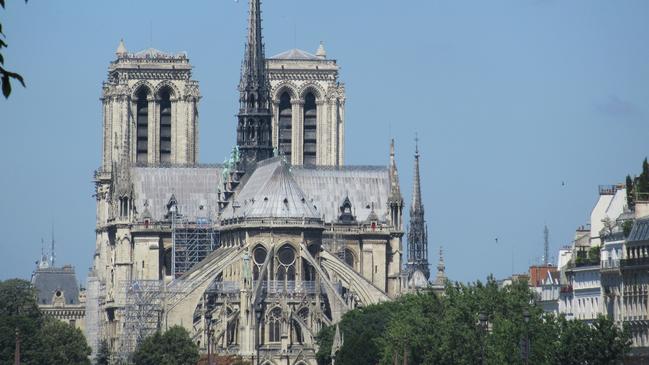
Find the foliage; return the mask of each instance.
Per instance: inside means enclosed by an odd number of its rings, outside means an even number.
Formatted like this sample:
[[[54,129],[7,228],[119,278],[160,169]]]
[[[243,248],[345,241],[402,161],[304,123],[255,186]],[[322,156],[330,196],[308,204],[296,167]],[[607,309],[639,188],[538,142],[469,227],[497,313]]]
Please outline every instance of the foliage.
[[[106,340],[102,340],[99,345],[96,356],[95,357],[95,365],[108,365],[110,362],[111,353],[109,348],[108,343]]]
[[[645,200],[649,199],[649,163],[646,157],[642,164],[642,171],[640,175],[634,178],[627,174],[626,181],[627,201],[629,208],[633,208],[636,202],[636,198],[640,198],[641,200]]]
[[[42,322],[42,316],[38,308],[34,289],[28,281],[17,279],[11,279],[0,282],[0,364],[13,364],[16,341],[18,336],[20,343],[22,364],[38,364],[38,352],[39,346],[38,335]]]
[[[11,79],[14,79],[18,81],[25,87],[25,83],[23,77],[17,73],[9,71],[4,68],[4,57],[2,53],[2,49],[8,47],[8,44],[3,40],[7,38],[3,32],[2,23],[0,23],[0,81],[2,85],[2,92],[6,99],[8,98],[11,92]],[[5,0],[0,0],[0,7],[5,8]],[[27,2],[27,0],[24,1]]]
[[[62,364],[75,365],[90,365],[89,355],[91,354],[91,349],[88,345],[84,336],[81,330],[69,324],[53,318],[46,318],[40,334],[40,364],[45,365],[58,365]]]
[[[199,354],[197,345],[193,343],[187,331],[182,326],[173,326],[163,334],[158,332],[146,338],[140,345],[133,356],[133,362],[137,365],[192,365],[196,364],[199,358]]]
[[[393,307],[397,305],[397,302],[388,302],[383,304],[373,305],[348,312],[344,315],[339,325],[342,334],[344,332],[344,345],[337,354],[336,358],[336,362],[340,364],[377,364],[381,355],[380,348],[376,340],[383,334],[390,319],[394,312]],[[330,353],[334,335],[335,327],[331,326],[323,329],[317,336],[320,346],[318,353],[316,355],[319,363],[323,364],[327,364],[331,363]]]
[[[484,351],[485,364],[523,364],[521,344],[525,339],[529,340],[529,363],[542,365],[567,364],[606,364],[618,362],[629,349],[628,333],[619,329],[612,321],[603,317],[599,318],[591,325],[543,313],[542,309],[534,304],[534,295],[525,281],[518,281],[501,289],[491,276],[486,283],[461,284],[447,285],[443,297],[429,292],[407,295],[394,301],[351,311],[344,315],[339,325],[344,337],[344,344],[336,358],[336,364],[478,364]],[[318,355],[318,364],[328,364],[334,327],[323,328],[318,337],[320,348]],[[480,313],[485,313],[488,323],[488,330],[478,325]],[[526,311],[529,315],[525,321]]]

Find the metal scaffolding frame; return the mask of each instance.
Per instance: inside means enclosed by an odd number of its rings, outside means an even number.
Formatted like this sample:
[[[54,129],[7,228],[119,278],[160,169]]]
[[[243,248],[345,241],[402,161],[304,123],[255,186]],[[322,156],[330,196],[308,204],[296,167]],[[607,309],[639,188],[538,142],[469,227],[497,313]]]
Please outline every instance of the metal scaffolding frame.
[[[119,352],[121,360],[125,363],[129,363],[131,354],[135,351],[143,339],[159,330],[162,322],[163,298],[164,285],[162,280],[134,280],[123,282],[124,298],[124,326],[121,338],[121,347]]]
[[[178,278],[191,269],[193,266],[201,261],[208,255],[217,248],[219,240],[219,232],[214,230],[213,222],[208,218],[197,218],[195,222],[190,221],[183,217],[174,215],[172,225],[172,270],[174,274],[174,278]]]

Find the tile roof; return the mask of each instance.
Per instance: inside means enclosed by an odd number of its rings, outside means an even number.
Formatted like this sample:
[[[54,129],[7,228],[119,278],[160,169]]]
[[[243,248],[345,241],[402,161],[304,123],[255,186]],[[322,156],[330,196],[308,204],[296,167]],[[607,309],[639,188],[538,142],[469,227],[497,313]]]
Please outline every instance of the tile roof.
[[[213,166],[211,167],[134,167],[131,171],[131,177],[133,184],[135,200],[135,207],[138,213],[142,214],[145,210],[145,202],[148,202],[148,209],[153,220],[163,220],[167,210],[166,206],[173,193],[176,199],[179,213],[192,220],[199,216],[203,217],[206,213],[199,212],[199,206],[203,205],[206,212],[212,219],[216,218],[218,211],[218,189],[222,186],[221,179],[222,166]]]

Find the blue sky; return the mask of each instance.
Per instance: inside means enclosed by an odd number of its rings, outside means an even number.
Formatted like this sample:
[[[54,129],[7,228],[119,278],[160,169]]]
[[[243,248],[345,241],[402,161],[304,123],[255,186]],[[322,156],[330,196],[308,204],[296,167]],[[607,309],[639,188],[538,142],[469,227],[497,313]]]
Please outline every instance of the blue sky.
[[[490,272],[501,278],[524,270],[542,257],[543,225],[549,225],[552,255],[572,239],[574,228],[586,223],[600,184],[622,182],[627,173],[639,173],[642,159],[649,154],[649,1],[579,1],[523,0],[501,1],[266,0],[263,5],[266,48],[268,56],[295,47],[313,52],[323,40],[329,56],[338,60],[347,91],[346,128],[346,164],[388,164],[389,137],[395,136],[402,188],[409,203],[411,187],[415,131],[421,140],[423,195],[428,223],[430,260],[435,265],[439,246],[444,245],[448,277],[465,281],[485,278]],[[233,144],[239,71],[245,37],[246,1],[29,1],[10,0],[0,16],[9,47],[4,54],[7,68],[24,74],[28,88],[16,87],[9,100],[0,99],[0,195],[0,249],[3,253],[0,279],[18,276],[28,278],[40,253],[41,236],[48,241],[52,223],[55,229],[58,262],[74,264],[81,277],[85,277],[94,249],[95,206],[92,173],[100,164],[101,132],[100,87],[121,37],[131,52],[152,46],[165,51],[187,51],[203,96],[200,106],[200,162],[221,162]]]

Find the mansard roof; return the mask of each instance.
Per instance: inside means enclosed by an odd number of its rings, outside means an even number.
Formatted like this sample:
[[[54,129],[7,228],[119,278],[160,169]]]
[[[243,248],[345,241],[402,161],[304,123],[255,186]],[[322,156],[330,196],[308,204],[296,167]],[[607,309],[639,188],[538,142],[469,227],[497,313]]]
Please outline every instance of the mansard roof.
[[[321,60],[322,58],[308,52],[300,49],[295,48],[280,53],[269,58],[271,59],[290,60]]]
[[[279,158],[273,158],[260,163],[240,190],[234,194],[234,200],[224,212],[223,217],[225,219],[236,217],[249,217],[268,218],[272,217],[291,218],[307,218],[320,219],[321,215],[311,199],[307,196],[294,179],[287,164]]]
[[[66,305],[74,305],[79,304],[79,288],[74,269],[70,266],[65,266],[61,268],[40,268],[35,271],[32,277],[32,283],[37,292],[38,302],[39,305],[51,305],[58,291],[64,297]]]
[[[646,218],[638,219],[635,222],[627,240],[630,242],[645,241],[649,241],[649,217]]]
[[[147,208],[153,220],[163,220],[167,212],[167,205],[172,195],[176,198],[178,213],[192,220],[199,216],[203,218],[206,213],[213,219],[217,217],[218,209],[218,189],[222,186],[221,181],[222,166],[216,165],[208,167],[132,167],[131,172],[134,192],[135,204],[138,213],[143,213]],[[200,211],[201,204],[205,210]]]

